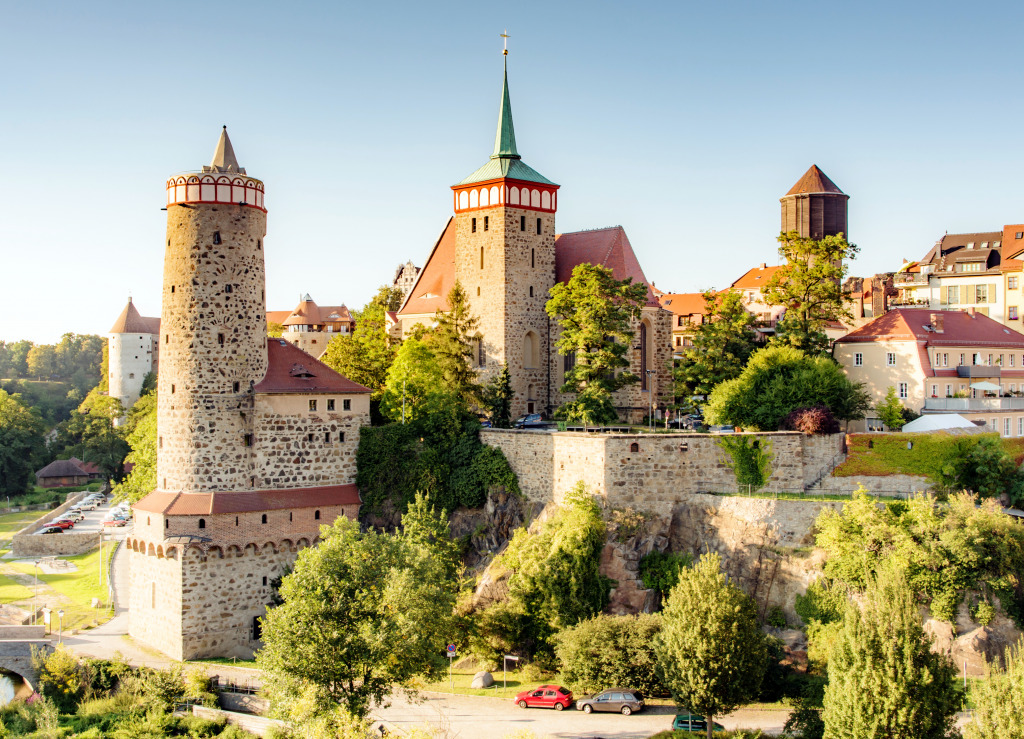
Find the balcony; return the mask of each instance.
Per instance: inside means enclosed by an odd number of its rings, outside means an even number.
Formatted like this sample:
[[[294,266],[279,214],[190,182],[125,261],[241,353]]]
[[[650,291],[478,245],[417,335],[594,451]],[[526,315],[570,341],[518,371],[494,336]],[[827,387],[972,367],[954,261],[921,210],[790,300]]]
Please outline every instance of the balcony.
[[[988,412],[1024,410],[1024,397],[993,397],[989,398],[925,398],[924,411],[947,412],[959,413],[964,412]]]
[[[929,279],[929,274],[911,273],[899,273],[894,276],[894,286],[898,287],[911,286],[927,286]]]
[[[1001,375],[1001,366],[997,365],[977,365],[957,365],[957,376],[963,378],[999,378]]]

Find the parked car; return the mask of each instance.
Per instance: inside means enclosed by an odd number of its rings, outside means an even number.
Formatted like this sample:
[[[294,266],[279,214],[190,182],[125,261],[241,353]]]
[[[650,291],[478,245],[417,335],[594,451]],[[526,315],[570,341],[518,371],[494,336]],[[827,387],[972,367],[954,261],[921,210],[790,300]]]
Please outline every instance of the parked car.
[[[58,534],[63,533],[63,529],[59,527],[53,526],[49,526],[38,532],[41,534]]]
[[[732,425],[712,425],[709,430],[713,433],[730,434],[735,433],[735,427]]]
[[[560,711],[572,706],[574,700],[572,693],[569,689],[556,685],[542,685],[535,689],[522,692],[516,695],[513,701],[521,708],[533,707],[544,708],[553,708]]]
[[[96,504],[93,502],[86,502],[84,501],[77,504],[74,508],[79,510],[86,511],[91,511],[97,508]]]
[[[595,711],[600,712],[619,712],[626,715],[642,710],[644,706],[643,695],[638,691],[630,689],[615,688],[604,691],[593,696],[585,696],[577,701],[576,707],[588,714]]]
[[[530,428],[546,428],[550,425],[544,421],[542,415],[534,413],[521,416],[514,421],[513,427],[517,429]]]
[[[67,524],[66,528],[73,528],[77,521],[73,518],[67,517],[63,517],[53,522],[53,525],[58,525]]]
[[[673,730],[701,731],[706,732],[707,728],[707,720],[702,716],[694,714],[684,713],[686,714],[677,714],[674,718],[672,725]],[[717,732],[726,731],[722,725],[713,722],[712,731]]]
[[[124,527],[127,523],[127,519],[113,519],[109,518],[102,521],[102,525],[105,527]]]
[[[47,526],[52,527],[58,527],[64,529],[72,528],[74,524],[70,521],[64,520],[56,520],[48,523]]]

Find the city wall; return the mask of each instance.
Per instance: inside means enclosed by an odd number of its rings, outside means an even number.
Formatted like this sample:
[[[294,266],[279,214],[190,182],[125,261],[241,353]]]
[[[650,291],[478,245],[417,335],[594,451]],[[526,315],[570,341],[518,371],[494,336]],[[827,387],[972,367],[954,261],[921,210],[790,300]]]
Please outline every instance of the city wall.
[[[708,492],[736,492],[737,485],[730,458],[718,443],[722,436],[703,434],[620,434],[526,431],[483,429],[481,435],[482,442],[502,450],[518,477],[520,488],[527,499],[535,503],[559,502],[577,482],[582,481],[611,508],[631,508],[670,518],[675,504],[692,494]],[[794,432],[745,434],[770,451],[772,474],[764,490],[802,491],[828,470],[843,448],[843,434],[820,437],[808,436]]]
[[[43,523],[57,519],[73,505],[85,497],[86,493],[82,492],[68,496],[64,504],[55,509],[48,511],[12,536],[11,553],[16,558],[23,558],[82,554],[99,546],[100,536],[99,532],[85,533],[75,533],[73,529],[69,529],[60,534],[38,535],[34,533],[42,528]]]

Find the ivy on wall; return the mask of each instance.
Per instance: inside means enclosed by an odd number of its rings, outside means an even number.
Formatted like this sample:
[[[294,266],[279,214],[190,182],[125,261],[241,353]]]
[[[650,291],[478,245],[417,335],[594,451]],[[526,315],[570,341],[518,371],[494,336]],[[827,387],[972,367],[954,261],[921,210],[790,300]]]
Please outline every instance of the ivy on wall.
[[[762,488],[771,477],[772,445],[769,440],[746,435],[722,436],[717,442],[726,454],[725,463],[734,472],[738,486],[748,486],[754,489]]]

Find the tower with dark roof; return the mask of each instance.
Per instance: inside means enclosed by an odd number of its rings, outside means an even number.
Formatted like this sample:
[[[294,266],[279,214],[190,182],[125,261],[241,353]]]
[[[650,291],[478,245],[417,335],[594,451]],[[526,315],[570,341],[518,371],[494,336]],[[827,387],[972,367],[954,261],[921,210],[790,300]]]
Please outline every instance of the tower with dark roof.
[[[474,357],[484,380],[508,363],[514,392],[512,415],[544,411],[549,405],[547,362],[551,344],[545,306],[555,279],[555,219],[559,186],[526,164],[518,152],[511,108],[506,63],[499,109],[499,116],[493,152],[486,163],[453,187],[455,243],[455,276],[468,295],[473,314],[480,318],[480,337]]]
[[[786,232],[795,231],[802,237],[818,240],[842,233],[849,241],[847,214],[849,197],[838,188],[817,165],[813,165],[780,200],[781,206],[781,231]]]
[[[129,632],[134,637],[176,659],[208,657],[251,656],[259,644],[259,621],[272,597],[271,582],[290,567],[301,548],[316,542],[320,529],[342,515],[357,516],[360,498],[355,487],[355,455],[361,426],[369,424],[369,389],[351,382],[287,341],[267,338],[263,247],[266,225],[263,184],[240,168],[226,130],[222,132],[211,164],[197,172],[171,177],[167,183],[167,223],[158,385],[156,489],[134,505],[135,527],[127,541],[131,574]]]
[[[148,373],[157,371],[159,348],[158,338],[160,319],[141,316],[130,298],[108,333],[108,392],[111,397],[118,398],[126,411],[138,400],[144,379]],[[123,418],[116,421],[119,426]]]

